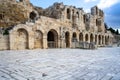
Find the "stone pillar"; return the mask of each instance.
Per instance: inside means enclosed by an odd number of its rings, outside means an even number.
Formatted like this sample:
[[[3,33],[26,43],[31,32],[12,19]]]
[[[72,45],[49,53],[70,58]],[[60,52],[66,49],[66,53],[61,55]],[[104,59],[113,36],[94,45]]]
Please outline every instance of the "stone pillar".
[[[70,34],[70,48],[72,48],[72,34]]]
[[[83,32],[83,42],[85,42],[85,34]]]
[[[62,48],[66,48],[65,38],[61,38],[60,47]]]
[[[78,43],[79,41],[79,34],[77,32],[76,36]]]
[[[34,33],[29,33],[28,40],[29,49],[34,49]]]
[[[93,33],[93,41],[95,44],[95,35]]]
[[[10,50],[15,50],[15,47],[14,49],[15,45],[14,47],[15,39],[15,34],[11,32],[10,31],[9,38],[9,46]]]
[[[98,38],[98,34],[97,36],[96,44],[98,47],[99,42]]]
[[[105,35],[103,41],[103,46],[105,46]]]
[[[60,48],[65,48],[65,44],[67,43],[65,43],[63,38],[61,38],[60,41]]]
[[[71,8],[70,10],[70,21],[72,21],[72,16],[73,14]]]
[[[43,49],[47,49],[48,47],[47,36],[43,36]]]
[[[61,38],[59,34],[58,36],[58,48],[62,47],[61,46]]]
[[[90,43],[90,34],[88,34],[88,43]]]
[[[102,46],[102,35],[101,37],[100,46]]]

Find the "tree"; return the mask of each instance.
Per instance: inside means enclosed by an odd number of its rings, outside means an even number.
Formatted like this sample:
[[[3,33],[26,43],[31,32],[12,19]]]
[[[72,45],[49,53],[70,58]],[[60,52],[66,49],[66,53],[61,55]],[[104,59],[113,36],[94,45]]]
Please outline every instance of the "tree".
[[[117,28],[116,33],[118,36],[119,34],[119,32]]]
[[[108,28],[108,26],[105,22],[104,24],[106,31]]]
[[[108,30],[109,30],[114,34],[115,34],[115,30],[114,29],[110,27]]]

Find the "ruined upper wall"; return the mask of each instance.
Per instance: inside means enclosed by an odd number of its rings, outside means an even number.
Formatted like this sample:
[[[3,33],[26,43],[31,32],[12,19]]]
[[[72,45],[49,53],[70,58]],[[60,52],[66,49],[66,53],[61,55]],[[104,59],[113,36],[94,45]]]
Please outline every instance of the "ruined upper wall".
[[[91,14],[94,15],[101,17],[104,17],[104,13],[103,10],[100,9],[96,6],[95,6],[91,8]]]
[[[62,3],[55,3],[51,6],[45,9],[40,8],[42,7],[37,7],[32,5],[29,0],[16,0],[18,1],[14,0],[9,1],[7,0],[2,0],[3,3],[7,3],[4,6],[2,11],[8,11],[5,13],[7,14],[0,14],[0,17],[2,22],[0,22],[1,24],[5,24],[6,25],[4,21],[8,21],[6,22],[11,25],[10,22],[11,20],[13,25],[13,23],[15,23],[14,25],[18,24],[18,23],[27,21],[31,21],[36,22],[34,21],[38,19],[39,18],[41,17],[39,16],[44,16],[56,19],[60,19],[61,21],[61,22],[65,23],[69,23],[74,28],[78,28],[80,30],[84,30],[96,32],[100,32],[104,31],[104,14],[102,10],[98,9],[98,7],[96,6],[91,8],[91,13],[88,13],[88,14],[81,8],[76,8],[75,6],[71,6],[65,5]],[[10,10],[10,6],[8,5],[13,5]],[[25,16],[25,20],[23,20],[24,18]],[[8,14],[7,13],[10,13],[10,15]],[[2,3],[1,5],[3,6]],[[3,13],[5,12],[1,12]],[[17,24],[16,22],[17,20]],[[8,24],[7,26],[9,26]],[[23,8],[20,8],[21,7]],[[24,15],[21,15],[22,14]]]

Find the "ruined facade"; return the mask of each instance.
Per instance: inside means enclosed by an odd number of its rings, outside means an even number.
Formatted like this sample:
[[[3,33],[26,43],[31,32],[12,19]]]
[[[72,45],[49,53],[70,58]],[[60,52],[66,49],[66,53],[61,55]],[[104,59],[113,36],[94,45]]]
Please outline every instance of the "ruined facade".
[[[9,35],[4,35],[0,34],[0,41],[1,39],[0,48],[1,50],[8,49],[12,50],[31,49],[38,49],[57,48],[73,48],[81,46],[80,42],[81,43],[92,43],[99,47],[100,46],[108,46],[112,45],[112,43],[113,37],[111,33],[105,29],[104,22],[104,12],[101,10],[96,6],[91,8],[91,13],[87,13],[81,8],[77,8],[73,6],[69,6],[65,5],[62,3],[55,3],[51,6],[46,9],[40,9],[39,7],[35,7],[30,4],[29,0],[14,0],[12,1],[16,4],[24,5],[26,9],[28,9],[27,15],[29,20],[24,23],[21,23],[14,26],[9,31]]]

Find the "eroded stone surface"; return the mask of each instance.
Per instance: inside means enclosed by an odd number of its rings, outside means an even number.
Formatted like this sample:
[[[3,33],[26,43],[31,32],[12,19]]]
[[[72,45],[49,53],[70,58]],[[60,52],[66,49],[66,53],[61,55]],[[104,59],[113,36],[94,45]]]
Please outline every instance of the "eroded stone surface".
[[[15,7],[15,12],[13,8],[12,8],[10,12],[5,12],[8,13],[12,13],[13,16],[18,15],[16,16],[15,20],[14,19],[14,17],[12,17],[14,21],[13,20],[12,22],[15,23],[17,18],[18,22],[15,24],[10,26],[10,29],[5,29],[9,32],[4,33],[8,35],[7,38],[3,34],[2,28],[0,28],[0,39],[1,41],[0,46],[1,44],[0,50],[4,50],[8,49],[13,50],[34,49],[40,48],[38,49],[45,48],[43,49],[52,48],[74,48],[83,46],[81,45],[75,45],[81,43],[91,43],[95,44],[95,46],[89,45],[81,48],[93,48],[96,46],[112,46],[113,38],[114,38],[110,31],[107,31],[104,24],[104,12],[96,6],[92,7],[90,13],[86,13],[82,8],[77,8],[73,6],[65,5],[62,3],[55,3],[51,6],[45,9],[39,8],[41,7],[36,7],[31,4],[29,0],[20,0],[18,1],[14,0],[10,1],[6,0],[1,0],[0,3],[2,5],[6,6],[4,10],[4,6],[2,11],[1,9],[0,19],[2,21],[0,22],[1,24],[5,22],[3,21],[7,21],[7,23],[12,20],[7,17],[4,16],[8,15],[3,12],[9,10],[5,10],[5,9],[9,9],[9,7],[7,4],[15,5],[20,7],[21,5],[23,8],[23,10],[21,11]],[[16,10],[21,13],[24,14],[22,17],[27,17],[27,21],[26,19],[21,21],[21,19],[18,17],[17,16],[21,16],[19,14],[15,14]],[[18,18],[19,19],[20,19],[20,22],[19,22]],[[3,26],[2,26],[0,27],[5,27]]]

